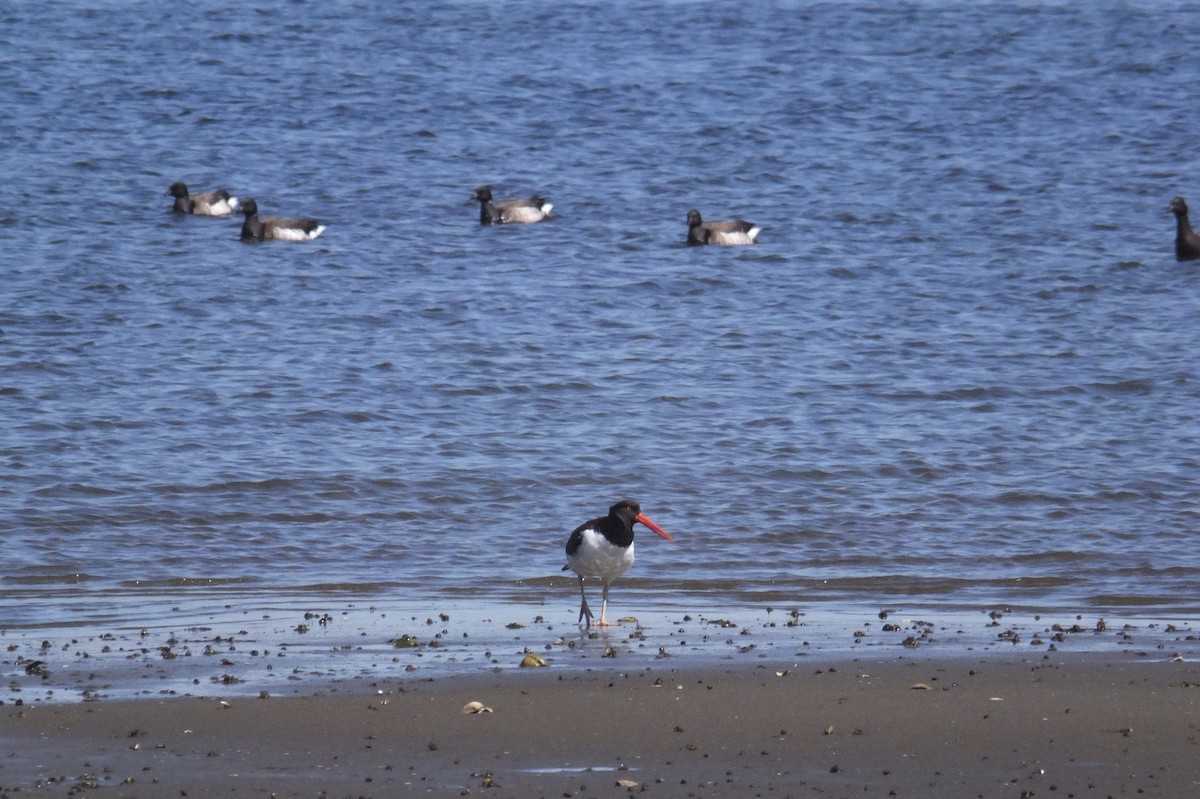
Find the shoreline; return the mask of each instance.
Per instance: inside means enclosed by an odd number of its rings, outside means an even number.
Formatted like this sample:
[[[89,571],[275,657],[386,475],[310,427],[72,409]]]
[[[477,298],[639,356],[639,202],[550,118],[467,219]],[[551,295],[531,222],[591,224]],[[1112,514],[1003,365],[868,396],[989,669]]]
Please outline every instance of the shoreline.
[[[46,705],[5,703],[0,709],[0,794],[147,797],[386,796],[411,793],[445,796],[607,796],[632,792],[661,796],[1050,797],[1184,796],[1196,793],[1200,776],[1191,765],[1200,744],[1200,663],[1150,660],[1135,653],[983,653],[952,657],[918,652],[896,657],[811,658],[798,665],[778,661],[696,665],[679,658],[623,669],[618,661],[597,660],[590,669],[551,668],[412,679],[353,680],[304,696],[258,698],[166,697]],[[494,712],[465,714],[463,705],[478,700]]]
[[[237,697],[260,695],[299,696],[363,682],[468,676],[519,671],[525,654],[534,652],[562,672],[671,666],[694,668],[752,667],[768,661],[796,669],[814,661],[924,657],[952,660],[986,656],[1034,658],[1047,654],[1090,653],[1155,661],[1200,661],[1200,637],[1189,620],[995,610],[834,608],[813,606],[806,610],[736,606],[683,610],[646,605],[614,627],[588,631],[561,620],[574,618],[542,604],[488,604],[459,601],[432,603],[416,614],[411,603],[280,604],[269,608],[229,605],[215,609],[183,606],[146,618],[145,626],[107,626],[87,619],[71,627],[0,628],[0,665],[8,679],[0,703],[51,704],[178,696]]]

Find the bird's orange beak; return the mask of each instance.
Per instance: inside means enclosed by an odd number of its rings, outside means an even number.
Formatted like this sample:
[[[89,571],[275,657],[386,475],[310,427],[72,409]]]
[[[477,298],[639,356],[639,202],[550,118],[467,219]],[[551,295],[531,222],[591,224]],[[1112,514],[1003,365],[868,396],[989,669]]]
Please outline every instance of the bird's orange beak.
[[[661,537],[669,541],[673,541],[672,536],[643,514],[638,514],[635,518],[635,522],[639,522],[647,527]]]

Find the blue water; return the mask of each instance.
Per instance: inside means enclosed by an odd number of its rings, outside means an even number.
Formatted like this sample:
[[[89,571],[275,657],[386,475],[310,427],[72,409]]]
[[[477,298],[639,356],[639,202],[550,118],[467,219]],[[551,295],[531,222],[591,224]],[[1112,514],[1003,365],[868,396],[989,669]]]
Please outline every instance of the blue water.
[[[614,591],[614,611],[677,605],[1020,607],[1096,613],[1200,613],[1195,539],[1200,522],[1200,275],[1173,259],[1172,195],[1200,198],[1195,56],[1200,47],[1197,3],[560,3],[38,3],[15,0],[0,10],[0,537],[0,628],[34,628],[81,616],[143,625],[175,601],[260,604],[282,595],[382,597],[393,603],[542,603],[562,625],[574,621],[578,593],[560,569],[568,531],[629,495],[677,540],[641,535],[636,566]],[[241,244],[238,220],[172,216],[164,190],[175,180],[255,198],[264,214],[316,216],[329,230],[314,243]],[[542,193],[556,214],[542,225],[481,228],[471,191],[486,182],[502,196]],[[710,219],[746,217],[765,229],[754,248],[685,248],[685,215],[694,206]]]

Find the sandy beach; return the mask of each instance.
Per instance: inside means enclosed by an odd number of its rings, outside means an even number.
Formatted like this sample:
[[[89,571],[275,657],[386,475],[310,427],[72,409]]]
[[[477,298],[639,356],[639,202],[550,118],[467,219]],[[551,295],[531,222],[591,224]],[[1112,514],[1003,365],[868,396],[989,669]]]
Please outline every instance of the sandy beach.
[[[1049,797],[1194,796],[1200,789],[1200,770],[1195,766],[1200,738],[1200,666],[1181,660],[1148,660],[1136,654],[1046,653],[1023,656],[844,658],[778,666],[766,663],[692,667],[670,661],[623,671],[619,662],[585,669],[540,668],[482,675],[378,680],[296,697],[178,697],[40,705],[9,700],[0,707],[0,796],[211,797],[381,797],[419,793],[437,796],[541,797],[612,796],[629,793],[666,797]],[[491,712],[463,713],[469,702],[479,702]]]

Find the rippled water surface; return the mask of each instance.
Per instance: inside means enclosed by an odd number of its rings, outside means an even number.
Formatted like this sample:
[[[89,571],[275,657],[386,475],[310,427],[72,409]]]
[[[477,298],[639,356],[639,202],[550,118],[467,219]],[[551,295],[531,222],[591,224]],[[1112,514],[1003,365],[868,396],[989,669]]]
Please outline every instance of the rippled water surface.
[[[1141,614],[1198,612],[1200,275],[1173,259],[1170,197],[1200,195],[1195,84],[1200,18],[1196,4],[766,3],[366,3],[15,3],[0,8],[0,415],[0,628],[38,627],[81,617],[138,624],[174,603],[270,603],[275,596],[374,596],[396,603],[542,603],[559,623],[573,622],[578,593],[560,569],[567,532],[629,495],[677,541],[641,535],[637,564],[613,596],[623,609],[677,603],[1041,608]],[[181,178],[196,190],[224,186],[270,213],[317,216],[329,229],[313,244],[241,244],[236,220],[172,216],[164,190]],[[545,224],[482,229],[469,194],[482,182],[504,195],[541,192],[556,206]],[[765,229],[754,248],[685,248],[688,208],[714,219],[744,216]]]

